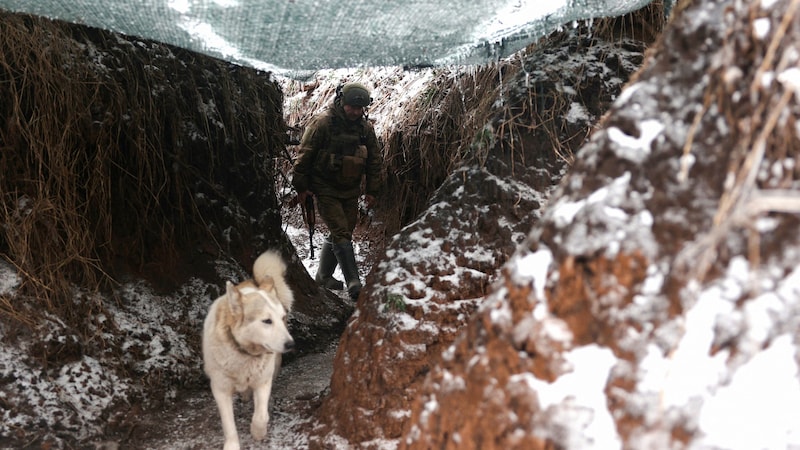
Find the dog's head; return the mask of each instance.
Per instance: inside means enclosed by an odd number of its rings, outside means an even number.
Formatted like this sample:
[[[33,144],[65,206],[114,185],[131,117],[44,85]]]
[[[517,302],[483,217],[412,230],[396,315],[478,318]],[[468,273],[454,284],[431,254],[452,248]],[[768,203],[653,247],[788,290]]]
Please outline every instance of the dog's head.
[[[249,280],[238,285],[227,282],[225,295],[231,315],[230,329],[234,339],[239,347],[248,354],[255,356],[271,353],[284,353],[292,350],[294,346],[294,341],[287,328],[287,311],[277,298],[272,279],[267,279],[257,286]]]

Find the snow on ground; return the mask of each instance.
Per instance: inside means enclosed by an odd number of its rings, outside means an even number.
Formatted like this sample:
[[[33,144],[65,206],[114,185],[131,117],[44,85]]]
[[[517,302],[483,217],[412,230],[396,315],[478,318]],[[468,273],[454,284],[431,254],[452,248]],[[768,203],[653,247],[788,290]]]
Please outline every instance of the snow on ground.
[[[3,408],[0,430],[0,448],[5,448],[2,437],[11,435],[17,429],[28,430],[44,425],[52,431],[54,437],[66,431],[80,439],[89,438],[103,431],[96,426],[108,415],[107,408],[113,403],[126,403],[139,393],[138,379],[123,379],[106,367],[118,365],[117,355],[84,356],[59,368],[43,369],[31,359],[31,348],[36,342],[8,343],[0,323],[0,380],[13,380],[14,389],[0,389],[0,404],[26,404],[25,412],[12,416],[9,409]],[[98,299],[108,310],[92,320],[101,323],[113,317],[117,332],[101,334],[108,342],[122,340],[121,346],[135,371],[143,377],[153,377],[162,372],[185,372],[184,378],[195,380],[203,376],[200,358],[187,341],[195,336],[185,334],[187,329],[201,330],[206,310],[212,300],[213,286],[194,280],[180,288],[176,297],[158,295],[144,282],[125,283],[117,290],[118,300]],[[284,368],[275,387],[273,398],[277,400],[269,434],[270,448],[294,449],[308,439],[298,428],[308,420],[289,405],[285,409],[280,406],[299,397],[307,399],[322,392],[329,384],[334,346],[328,352],[299,358]],[[143,442],[144,448],[167,449],[202,446],[217,441],[222,444],[221,427],[213,398],[209,392],[193,393],[190,397],[176,385],[166,396],[174,407],[164,413],[157,425],[169,429],[160,438]],[[12,297],[19,284],[19,275],[6,263],[0,260],[0,295]],[[59,326],[59,318],[53,317],[41,326],[51,330],[46,340],[60,343],[79,339]],[[242,428],[251,413],[249,401],[237,401],[237,420]],[[287,227],[287,232],[295,244],[307,243],[307,230]],[[220,277],[237,280],[242,277],[226,264],[220,263]],[[317,261],[300,255],[312,275],[316,270]],[[182,323],[187,327],[176,331],[174,323]]]
[[[2,437],[39,428],[47,429],[51,439],[56,442],[66,435],[83,439],[101,432],[97,425],[107,419],[109,405],[125,404],[143,396],[139,379],[124,378],[108,368],[118,365],[121,357],[139,377],[154,379],[168,372],[170,378],[195,383],[204,376],[199,357],[192,348],[199,347],[199,334],[207,308],[220,292],[220,287],[195,279],[180,287],[174,297],[157,294],[151,286],[141,281],[124,282],[115,292],[116,298],[97,297],[78,291],[74,302],[94,302],[100,311],[91,320],[99,338],[108,343],[107,348],[122,348],[123,356],[107,350],[103,355],[82,356],[60,367],[43,368],[32,356],[34,345],[49,350],[81,347],[81,338],[65,328],[56,316],[37,326],[36,338],[45,342],[26,341],[12,342],[6,336],[7,331],[0,322],[0,380],[13,380],[13,389],[0,389],[0,404],[24,406],[1,409],[0,448],[4,448]],[[319,227],[314,236],[315,258],[310,257],[307,228],[286,217],[284,221],[285,232],[294,245],[302,262],[312,277],[316,273],[319,253],[326,235]],[[220,430],[215,405],[211,397],[185,399],[176,385],[168,391],[164,400],[195,410],[202,402],[205,411],[215,417],[209,427],[200,427],[193,436],[185,435],[183,443],[194,440],[202,442],[215,438]],[[284,412],[273,418],[270,434],[285,442],[305,442],[304,435],[294,435],[302,419],[290,413]],[[309,390],[297,387],[297,383],[310,383],[317,394],[327,386],[332,368],[319,361],[318,367],[286,380],[294,389]],[[384,79],[397,76],[399,68],[385,68],[368,72],[344,70],[319,75],[337,80],[358,75],[369,76],[375,85],[381,85]],[[13,299],[21,280],[16,270],[4,261],[0,261],[0,297]],[[227,261],[219,261],[216,269],[220,279],[239,281],[249,276]],[[396,101],[417,94],[428,74],[420,73],[418,77],[406,76],[409,89],[392,93]],[[362,253],[370,250],[370,242],[356,242],[354,246],[363,278],[369,270]],[[392,117],[393,109],[387,102],[378,100],[373,110],[373,118]],[[153,444],[155,448],[171,448],[177,441],[165,440],[165,444]],[[333,276],[343,279],[339,268]],[[296,211],[285,211],[286,215],[301,214]],[[327,101],[320,101],[319,108],[327,106]],[[293,99],[287,98],[287,111]],[[333,354],[326,354],[328,365]],[[276,387],[276,395],[280,395],[281,388]],[[285,377],[292,373],[288,367]]]
[[[642,362],[636,388],[638,395],[658,398],[658,409],[677,413],[688,406],[700,409],[693,413],[697,418],[700,435],[690,448],[742,449],[800,449],[800,387],[796,337],[791,333],[776,334],[775,318],[795,316],[800,308],[800,269],[796,269],[776,285],[764,274],[760,277],[765,293],[748,302],[738,320],[744,325],[744,340],[751,342],[747,347],[756,354],[751,358],[741,355],[739,363],[729,368],[729,360],[738,358],[726,349],[713,354],[714,335],[725,323],[723,318],[733,316],[737,301],[748,287],[751,268],[745,258],[739,257],[732,263],[726,276],[700,292],[696,292],[696,300],[674,332],[678,343],[674,352],[667,354],[655,344],[650,344]],[[519,374],[538,395],[543,409],[552,408],[554,417],[558,417],[558,405],[563,402],[569,409],[583,407],[594,412],[592,417],[583,422],[567,415],[562,427],[571,431],[569,435],[586,437],[583,442],[573,442],[567,447],[605,449],[621,448],[620,439],[607,407],[605,390],[610,370],[618,361],[607,348],[590,345],[574,348],[566,354],[567,372],[551,384],[527,374]],[[517,281],[527,279],[539,293],[545,281],[545,272],[551,260],[547,249],[520,256],[511,261]],[[551,339],[569,343],[571,335],[565,327],[558,327]],[[549,319],[547,309],[543,302],[535,312],[538,323]],[[533,330],[514,329],[520,333],[533,333]]]

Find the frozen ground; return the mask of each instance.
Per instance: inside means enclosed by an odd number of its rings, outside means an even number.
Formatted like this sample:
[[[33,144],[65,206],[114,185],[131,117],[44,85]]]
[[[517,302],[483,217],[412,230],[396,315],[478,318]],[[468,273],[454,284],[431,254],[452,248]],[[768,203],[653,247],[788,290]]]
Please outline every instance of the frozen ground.
[[[312,426],[310,414],[329,385],[333,368],[332,364],[337,342],[333,342],[325,352],[305,355],[294,359],[288,357],[274,385],[271,401],[269,430],[265,441],[255,443],[249,435],[249,422],[252,415],[252,402],[249,398],[240,396],[234,403],[235,415],[242,449],[268,448],[277,450],[306,448],[308,441],[308,431]],[[133,434],[137,438],[121,443],[119,448],[149,450],[201,449],[222,447],[223,439],[221,425],[216,405],[209,389],[184,391],[176,399],[172,407],[154,415],[142,416],[143,421]],[[318,260],[310,258],[307,230],[287,223],[286,230],[306,268],[312,276],[316,273]],[[318,230],[314,236],[316,257],[324,239],[324,234]],[[337,269],[335,276],[341,280],[341,272]],[[288,223],[292,223],[292,218],[285,218]]]
[[[329,385],[332,368],[332,362],[336,347],[333,343],[329,350],[323,353],[307,355],[292,361],[282,369],[274,387],[270,415],[270,426],[266,441],[254,442],[249,434],[249,421],[252,414],[252,402],[248,399],[239,398],[235,403],[235,411],[242,449],[267,448],[278,450],[306,448],[308,440],[306,431],[310,425],[309,410]],[[215,402],[209,390],[186,392],[181,398],[177,399],[173,407],[158,414],[149,416],[140,426],[149,428],[142,438],[122,444],[120,448],[152,450],[199,449],[221,447],[223,441],[220,421]]]
[[[223,441],[220,421],[215,402],[205,381],[197,383],[202,371],[200,362],[191,350],[190,336],[180,336],[176,322],[199,329],[204,313],[202,306],[211,301],[181,302],[183,296],[207,296],[207,286],[199,282],[185,286],[183,293],[172,298],[160,297],[140,282],[119,289],[125,300],[113,314],[121,336],[107,336],[108,339],[124,339],[128,351],[144,359],[135,362],[143,377],[156,376],[164,371],[174,371],[187,379],[186,387],[175,387],[169,394],[168,407],[160,411],[129,411],[127,415],[135,420],[126,435],[103,438],[93,441],[98,449],[200,449],[221,447]],[[78,339],[59,327],[59,320],[55,318],[41,327],[53,329],[44,343],[24,342],[10,346],[4,328],[0,325],[0,378],[5,383],[13,379],[14,390],[0,389],[0,405],[6,402],[30,405],[29,409],[15,416],[8,416],[8,410],[3,411],[3,431],[0,435],[0,450],[19,448],[6,443],[6,433],[29,432],[33,423],[46,424],[55,437],[66,428],[79,435],[91,432],[94,423],[107,414],[106,407],[111,403],[126,399],[136,387],[103,368],[106,362],[88,356],[48,372],[26,364],[29,355],[42,346],[62,350]],[[274,387],[271,405],[271,422],[266,442],[256,444],[249,436],[249,420],[252,414],[252,404],[249,398],[238,398],[234,406],[243,449],[252,448],[293,449],[305,447],[311,410],[329,385],[336,342],[332,342],[325,352],[294,357],[288,356]],[[307,229],[286,225],[286,231],[298,250],[298,255],[312,275],[316,272],[317,260],[309,256]],[[16,272],[6,265],[0,265],[0,294],[12,293],[20,283]],[[321,231],[314,235],[315,248],[320,249],[324,237]],[[72,411],[64,410],[64,405],[71,406]]]

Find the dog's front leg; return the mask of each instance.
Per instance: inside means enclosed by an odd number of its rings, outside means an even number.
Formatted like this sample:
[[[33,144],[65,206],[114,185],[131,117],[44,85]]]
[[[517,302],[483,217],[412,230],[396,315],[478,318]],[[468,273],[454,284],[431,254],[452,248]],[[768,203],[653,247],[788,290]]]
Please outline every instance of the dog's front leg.
[[[224,445],[224,450],[239,450],[240,446],[234,418],[233,405],[233,393],[229,390],[212,384],[212,392],[217,404],[221,420],[225,440]]]
[[[254,412],[251,424],[251,435],[256,440],[261,440],[266,436],[269,419],[268,410],[270,394],[271,394],[271,382],[268,382],[264,385],[253,390]]]

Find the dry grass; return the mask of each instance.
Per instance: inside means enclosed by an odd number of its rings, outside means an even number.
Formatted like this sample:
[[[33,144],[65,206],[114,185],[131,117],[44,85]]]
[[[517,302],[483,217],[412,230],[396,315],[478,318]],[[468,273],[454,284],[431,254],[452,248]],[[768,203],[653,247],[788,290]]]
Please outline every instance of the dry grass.
[[[668,19],[665,15],[663,0],[655,0],[642,8],[619,17],[602,18],[595,21],[592,31],[595,36],[609,41],[614,41],[627,38],[643,42],[648,45],[654,43],[661,33]],[[685,2],[680,2],[673,10],[686,8],[680,4]]]
[[[497,65],[488,65],[467,73],[447,68],[435,69],[434,81],[410,104],[406,106],[401,124],[384,134],[384,149],[387,178],[385,198],[390,198],[395,208],[385,219],[387,234],[391,235],[416,217],[426,206],[432,194],[455,168],[467,161],[482,164],[490,147],[476,137],[487,122],[501,87],[499,75],[501,68]]]
[[[641,9],[619,17],[597,19],[580,25],[574,33],[570,31],[556,32],[537,41],[526,49],[527,59],[509,63],[505,70],[509,79],[514,73],[519,77],[530,72],[543,72],[547,74],[529,82],[531,86],[521,95],[511,95],[495,125],[499,144],[507,155],[507,160],[512,172],[518,172],[517,168],[523,168],[535,165],[555,170],[564,165],[570,166],[574,161],[574,152],[586,142],[593,128],[581,124],[570,123],[565,120],[572,104],[577,101],[595,116],[601,116],[618,93],[604,84],[597,74],[583,73],[583,67],[567,73],[560,73],[551,68],[538,66],[536,54],[552,52],[560,47],[569,46],[570,54],[589,53],[589,47],[602,43],[613,49],[614,61],[609,60],[612,56],[602,53],[597,58],[606,63],[610,70],[617,65],[618,78],[625,79],[630,75],[617,58],[618,50],[615,46],[641,50],[655,42],[665,25],[665,20],[662,1],[656,1]],[[572,90],[581,93],[577,96],[566,93],[560,85],[569,85]]]
[[[797,214],[800,210],[800,195],[790,187],[798,175],[796,170],[776,170],[767,175],[764,166],[781,167],[776,161],[796,161],[799,153],[797,122],[798,116],[797,99],[800,93],[793,79],[781,79],[789,69],[794,69],[797,57],[796,37],[800,32],[800,0],[792,0],[782,15],[772,18],[778,25],[766,40],[752,35],[757,27],[752,23],[759,14],[758,5],[752,5],[750,17],[732,30],[725,41],[726,51],[718,52],[726,57],[708,76],[710,81],[704,93],[704,104],[695,118],[684,148],[684,160],[691,152],[703,150],[694,148],[695,133],[702,133],[702,127],[716,128],[706,122],[715,120],[715,114],[707,115],[712,104],[735,133],[735,145],[730,151],[725,184],[713,222],[713,227],[695,244],[687,248],[679,255],[678,264],[681,270],[703,280],[712,270],[726,239],[737,230],[746,229],[748,236],[748,258],[753,267],[759,267],[761,251],[760,236],[754,225],[758,217],[771,213]],[[764,83],[764,73],[778,74],[777,83]],[[685,170],[678,175],[684,180],[688,177]],[[749,59],[742,59],[740,55],[749,55]]]
[[[206,213],[194,200],[197,192],[225,195],[232,165],[243,166],[262,175],[270,172],[269,156],[283,146],[282,94],[270,76],[177,49],[29,16],[0,13],[0,170],[4,174],[0,180],[0,252],[22,275],[21,293],[48,310],[56,311],[71,307],[70,296],[74,285],[93,291],[115,284],[111,266],[122,260],[131,268],[161,262],[166,268],[191,241],[203,237],[211,239]],[[4,301],[0,308],[3,313],[24,321],[21,310]]]

